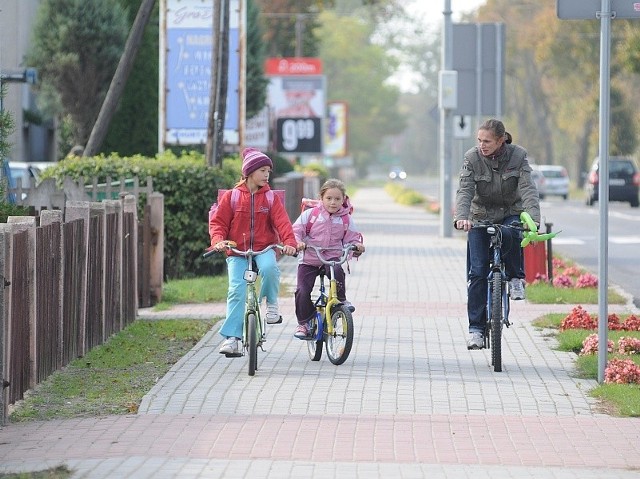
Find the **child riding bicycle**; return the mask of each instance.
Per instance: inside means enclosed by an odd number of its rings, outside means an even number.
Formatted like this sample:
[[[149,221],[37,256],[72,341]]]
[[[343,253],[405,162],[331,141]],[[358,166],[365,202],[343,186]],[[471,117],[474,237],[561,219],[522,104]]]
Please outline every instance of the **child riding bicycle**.
[[[486,230],[472,228],[474,222],[486,222],[508,224],[519,220],[519,214],[526,210],[539,226],[540,220],[540,209],[537,189],[531,177],[531,168],[527,159],[527,151],[519,145],[512,144],[512,139],[501,121],[492,118],[480,125],[477,135],[478,145],[465,152],[455,204],[454,228],[468,232],[467,251],[467,270],[469,335],[466,347],[471,350],[484,348],[484,333],[487,316],[486,306],[489,266],[489,237]],[[524,300],[524,281],[523,256],[516,230],[504,229],[503,259],[510,284],[511,300]]]
[[[297,252],[295,239],[290,221],[284,206],[277,195],[273,195],[273,201],[269,201],[266,194],[270,189],[268,182],[273,164],[268,156],[254,148],[245,148],[242,153],[242,179],[234,186],[240,193],[237,201],[233,205],[231,190],[221,198],[216,213],[210,219],[209,228],[212,250],[227,252],[227,265],[229,282],[226,318],[219,333],[225,338],[219,352],[231,357],[239,352],[245,304],[246,284],[242,276],[247,268],[246,259],[231,252],[227,247],[226,240],[233,241],[242,249],[260,250],[279,241],[284,242],[283,254],[293,255]],[[254,258],[261,277],[260,300],[265,297],[267,305],[266,320],[268,324],[276,324],[282,321],[279,313],[277,300],[279,292],[280,274],[275,252],[271,250]]]
[[[298,244],[298,249],[304,249],[307,244],[319,247],[331,249],[335,248],[335,252],[329,252],[327,258],[338,258],[342,253],[342,245],[349,243],[355,245],[358,249],[352,254],[359,257],[365,250],[361,233],[358,232],[350,214],[350,207],[346,203],[347,197],[344,183],[336,179],[329,179],[322,186],[320,190],[320,203],[316,206],[302,212],[293,225],[293,231]],[[312,248],[304,251],[299,261],[297,276],[297,285],[295,293],[295,306],[298,325],[294,334],[295,338],[304,339],[309,335],[308,323],[316,313],[316,309],[311,299],[311,294],[315,284],[316,277],[323,271],[329,277],[329,269],[319,260],[316,252]],[[341,265],[336,265],[335,269],[338,291],[338,299],[355,310],[346,300],[345,273]]]

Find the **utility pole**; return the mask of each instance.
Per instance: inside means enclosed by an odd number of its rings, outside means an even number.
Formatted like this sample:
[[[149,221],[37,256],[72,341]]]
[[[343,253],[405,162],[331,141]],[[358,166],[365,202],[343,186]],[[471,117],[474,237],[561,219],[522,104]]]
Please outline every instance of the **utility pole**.
[[[440,233],[442,237],[451,237],[453,228],[451,215],[452,209],[451,174],[452,138],[452,111],[457,108],[457,72],[452,71],[452,21],[451,0],[444,0],[443,18],[444,16],[442,47],[442,70],[440,71],[439,86],[440,130],[440,225]]]
[[[207,140],[205,152],[206,159],[208,166],[215,166],[218,137],[217,131],[219,127],[219,120],[218,116],[219,106],[220,81],[221,29],[221,14],[222,0],[214,0],[213,23],[213,46],[211,66],[211,77],[209,101],[209,108],[207,128]]]

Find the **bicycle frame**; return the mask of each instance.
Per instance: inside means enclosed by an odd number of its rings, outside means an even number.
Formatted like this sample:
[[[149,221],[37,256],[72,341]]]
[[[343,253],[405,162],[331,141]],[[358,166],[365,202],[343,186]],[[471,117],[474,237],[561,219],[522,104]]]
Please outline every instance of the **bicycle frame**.
[[[322,354],[323,341],[327,344],[327,354],[331,362],[336,365],[342,364],[347,358],[351,350],[353,339],[353,319],[350,310],[342,306],[337,293],[337,281],[335,277],[335,266],[342,264],[347,260],[348,255],[355,247],[349,243],[341,248],[342,252],[340,258],[332,260],[325,260],[321,253],[327,249],[307,245],[315,250],[321,262],[330,268],[329,292],[327,296],[324,280],[326,275],[323,271],[320,275],[320,289],[318,298],[315,302],[316,312],[316,319],[311,323],[315,325],[315,333],[309,340],[308,346],[310,358],[315,361],[319,360]],[[337,331],[334,322],[339,320],[342,327],[341,332]],[[340,341],[344,339],[344,346]],[[335,342],[340,342],[336,347]]]
[[[254,268],[254,258],[271,250],[276,248],[283,249],[282,245],[270,245],[259,251],[255,251],[251,248],[245,251],[237,249],[235,243],[229,241],[226,248],[238,255],[245,257],[247,261],[247,269],[244,271],[243,278],[246,283],[245,306],[243,322],[242,352],[234,356],[241,356],[248,354],[249,358],[248,373],[252,377],[257,369],[257,348],[259,347],[264,351],[263,344],[266,340],[266,320],[261,316],[256,285],[258,275],[258,271]],[[202,256],[207,257],[216,251],[209,251]]]
[[[502,233],[500,229],[501,225],[492,225],[487,228],[487,232],[491,235],[490,240],[490,250],[492,258],[490,262],[490,267],[487,279],[489,282],[494,272],[499,272],[502,279],[501,298],[502,296],[502,323],[508,328],[511,324],[509,321],[510,303],[507,288],[507,281],[505,267],[501,257],[502,243]],[[490,320],[492,301],[491,289],[488,287],[487,296],[487,308],[488,322]]]

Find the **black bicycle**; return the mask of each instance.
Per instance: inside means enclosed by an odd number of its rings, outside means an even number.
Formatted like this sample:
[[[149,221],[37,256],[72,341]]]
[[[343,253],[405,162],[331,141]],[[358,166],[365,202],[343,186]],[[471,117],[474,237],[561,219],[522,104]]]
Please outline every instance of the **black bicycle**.
[[[487,318],[484,335],[484,347],[491,349],[491,362],[495,372],[502,372],[501,342],[503,327],[508,327],[512,324],[509,320],[510,302],[509,282],[505,270],[505,265],[502,259],[502,234],[504,229],[509,228],[517,230],[523,238],[520,243],[520,247],[525,247],[531,242],[545,241],[554,237],[557,233],[538,234],[536,226],[528,213],[523,212],[520,216],[521,221],[506,225],[494,223],[484,223],[474,224],[472,228],[484,228],[490,236],[489,251],[489,258],[490,264],[488,278],[487,300],[486,304]]]

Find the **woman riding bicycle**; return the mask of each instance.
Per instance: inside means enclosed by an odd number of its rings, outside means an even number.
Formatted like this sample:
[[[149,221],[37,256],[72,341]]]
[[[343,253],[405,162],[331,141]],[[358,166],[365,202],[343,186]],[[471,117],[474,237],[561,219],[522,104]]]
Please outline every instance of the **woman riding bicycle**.
[[[519,214],[524,211],[530,214],[536,224],[540,224],[540,211],[538,191],[531,177],[531,168],[527,159],[527,150],[513,143],[501,120],[491,119],[484,122],[478,129],[478,145],[465,152],[455,204],[454,228],[468,232],[467,251],[467,269],[469,336],[467,342],[467,349],[480,349],[484,347],[484,333],[487,316],[486,308],[489,266],[489,236],[486,229],[472,229],[473,223],[484,222],[504,224],[519,223]],[[523,255],[518,231],[503,227],[503,259],[505,264],[511,299],[524,300],[524,280]]]
[[[236,205],[232,205],[231,194],[225,195],[221,200],[216,213],[212,218],[209,225],[212,250],[227,251],[227,264],[229,283],[226,318],[219,333],[226,338],[219,352],[230,357],[239,352],[239,342],[242,335],[246,288],[243,275],[247,267],[246,259],[227,250],[226,240],[234,241],[241,249],[260,250],[272,244],[278,243],[278,234],[284,244],[283,254],[294,255],[297,251],[292,226],[284,206],[275,194],[271,204],[265,194],[270,188],[267,182],[274,164],[268,156],[254,148],[243,149],[242,179],[234,186],[240,191],[239,198]],[[266,319],[269,324],[281,323],[277,300],[279,291],[280,273],[275,254],[272,250],[255,258],[262,280],[260,298],[266,297],[267,301]]]

